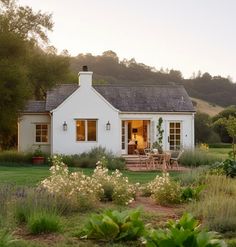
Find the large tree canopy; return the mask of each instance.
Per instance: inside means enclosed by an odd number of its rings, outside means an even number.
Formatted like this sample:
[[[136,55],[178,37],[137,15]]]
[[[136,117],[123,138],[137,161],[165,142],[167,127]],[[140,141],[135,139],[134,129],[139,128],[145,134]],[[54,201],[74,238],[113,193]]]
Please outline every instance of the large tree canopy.
[[[0,32],[7,32],[14,33],[18,35],[23,39],[32,39],[37,42],[41,41],[46,42],[48,41],[47,34],[46,36],[47,31],[51,31],[53,27],[52,18],[51,14],[47,14],[40,12],[42,11],[34,12],[31,8],[27,6],[25,7],[17,5],[16,0],[0,0]]]
[[[66,81],[69,75],[69,60],[68,56],[62,55],[57,55],[54,48],[48,47],[47,42],[47,31],[51,31],[53,26],[51,15],[33,11],[30,7],[24,7],[17,5],[17,2],[13,0],[0,0],[0,147],[7,147],[11,145],[12,139],[16,134],[16,127],[17,117],[19,113],[23,108],[29,98],[42,99],[45,97],[45,92],[54,85],[61,82]]]

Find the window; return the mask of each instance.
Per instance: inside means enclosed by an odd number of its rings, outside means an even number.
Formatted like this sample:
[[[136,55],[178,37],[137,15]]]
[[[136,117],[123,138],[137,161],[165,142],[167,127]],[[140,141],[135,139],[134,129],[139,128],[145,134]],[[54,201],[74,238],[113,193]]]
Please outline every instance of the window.
[[[48,125],[46,124],[36,124],[35,127],[36,125],[36,129],[35,142],[38,143],[48,143]]]
[[[77,120],[76,123],[76,141],[97,141],[97,120]]]
[[[181,146],[181,123],[179,122],[171,122],[169,126],[170,131],[169,136],[170,151],[171,150],[180,150]]]

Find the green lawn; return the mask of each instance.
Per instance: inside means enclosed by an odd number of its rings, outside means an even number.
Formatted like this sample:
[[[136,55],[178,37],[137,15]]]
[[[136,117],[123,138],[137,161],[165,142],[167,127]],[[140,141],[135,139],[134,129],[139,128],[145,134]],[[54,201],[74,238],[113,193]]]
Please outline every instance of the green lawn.
[[[229,148],[211,148],[207,151],[205,152],[209,152],[207,153],[212,154],[216,156],[221,157],[223,159],[229,158],[228,157],[228,153],[233,149]]]
[[[49,176],[49,167],[45,166],[32,166],[26,165],[18,166],[20,165],[14,166],[4,166],[4,164],[1,164],[0,169],[0,184],[9,184],[29,186],[34,186],[38,183],[45,178]],[[127,171],[123,171],[122,173],[129,178],[130,182],[135,183],[137,182],[144,183],[148,182],[156,177],[156,175],[161,173],[158,171],[153,171],[155,172],[150,171],[136,172]],[[87,168],[82,169],[80,168],[70,168],[71,171],[82,171],[86,175],[91,175],[93,171],[93,169]],[[179,172],[171,172],[170,174],[173,176],[178,176]]]

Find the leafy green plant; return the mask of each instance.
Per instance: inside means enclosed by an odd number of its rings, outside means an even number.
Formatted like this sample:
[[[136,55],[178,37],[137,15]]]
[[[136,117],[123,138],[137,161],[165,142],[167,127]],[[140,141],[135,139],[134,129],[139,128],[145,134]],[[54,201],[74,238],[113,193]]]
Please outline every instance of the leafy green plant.
[[[80,234],[81,238],[98,239],[108,241],[129,241],[136,240],[142,236],[144,232],[144,224],[140,217],[140,210],[124,211],[123,212],[108,210],[101,214],[92,215]]]
[[[211,166],[210,174],[215,174],[219,175],[224,174],[229,177],[233,178],[236,177],[236,160],[228,159],[227,159],[222,162],[218,162],[214,163],[212,167]]]
[[[181,219],[175,222],[173,220],[169,221],[166,229],[151,230],[147,233],[145,238],[146,246],[149,247],[192,247],[227,247],[224,241],[218,239],[218,237],[215,233],[206,231],[201,229],[198,221],[194,219],[191,214],[185,213],[181,218]]]
[[[198,200],[200,196],[200,194],[204,187],[203,185],[199,185],[201,186],[193,187],[189,186],[182,189],[181,197],[181,201],[187,202],[190,201],[194,200]]]
[[[30,233],[35,234],[47,233],[56,232],[60,231],[61,227],[60,221],[60,217],[56,214],[54,213],[40,212],[36,212],[31,215],[30,215],[28,219],[27,226],[30,232]]]
[[[43,153],[41,149],[41,148],[40,144],[37,149],[36,148],[33,154],[33,157],[42,157],[43,155]]]

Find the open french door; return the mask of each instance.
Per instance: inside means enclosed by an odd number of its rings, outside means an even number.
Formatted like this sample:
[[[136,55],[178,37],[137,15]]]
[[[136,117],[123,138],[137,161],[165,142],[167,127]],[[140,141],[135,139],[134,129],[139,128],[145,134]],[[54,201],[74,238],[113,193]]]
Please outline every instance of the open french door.
[[[121,122],[121,153],[123,154],[127,154],[128,152],[128,122],[123,120]]]

